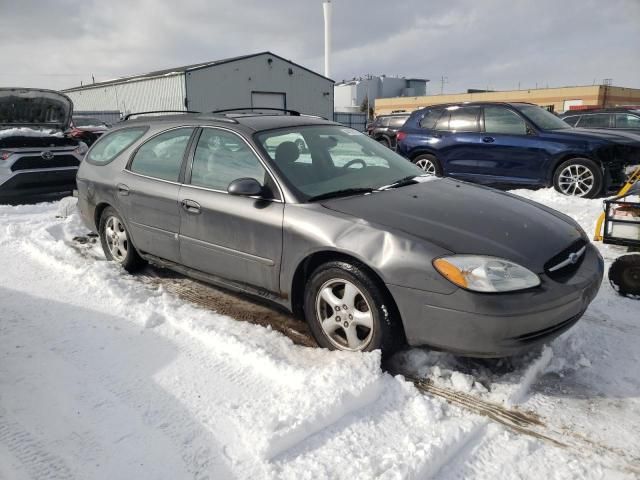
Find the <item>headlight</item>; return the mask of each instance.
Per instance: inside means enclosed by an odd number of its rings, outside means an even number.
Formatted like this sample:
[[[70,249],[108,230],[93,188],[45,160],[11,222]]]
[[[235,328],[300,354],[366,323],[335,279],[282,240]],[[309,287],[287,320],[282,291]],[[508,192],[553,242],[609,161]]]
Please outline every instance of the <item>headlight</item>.
[[[75,153],[82,156],[88,151],[88,147],[84,142],[80,142],[79,144],[74,150]]]
[[[541,283],[538,276],[529,270],[513,262],[500,258],[484,256],[464,255],[454,255],[435,259],[433,264],[437,271],[457,286],[470,290],[480,292],[505,292],[525,289],[537,286]]]

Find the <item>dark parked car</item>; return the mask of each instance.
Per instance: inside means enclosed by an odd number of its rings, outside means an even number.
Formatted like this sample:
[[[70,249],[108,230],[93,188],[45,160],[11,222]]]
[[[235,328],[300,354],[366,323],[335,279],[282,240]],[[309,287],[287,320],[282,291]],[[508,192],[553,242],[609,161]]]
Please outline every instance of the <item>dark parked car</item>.
[[[363,134],[330,121],[294,113],[290,115],[216,114],[140,118],[119,124],[95,143],[78,171],[79,209],[88,227],[99,234],[106,257],[132,272],[145,260],[218,285],[267,298],[306,318],[318,343],[326,348],[354,351],[382,350],[388,352],[405,342],[477,356],[504,356],[555,337],[572,326],[581,316],[599,289],[603,272],[603,259],[576,222],[558,212],[510,194],[450,179],[436,179]],[[301,152],[295,141],[303,139],[307,152]]]
[[[367,125],[367,134],[375,140],[384,145],[391,148],[395,148],[396,144],[396,135],[399,129],[404,125],[405,121],[409,118],[409,114],[395,114],[391,115],[380,115],[371,123]]]
[[[559,116],[566,122],[575,127],[582,128],[599,128],[623,130],[640,133],[640,106],[635,108],[615,108],[569,111]]]
[[[89,146],[93,144],[96,140],[110,128],[110,125],[97,118],[82,116],[73,116],[70,127],[69,135],[73,137],[81,140]]]
[[[78,167],[87,149],[86,143],[65,134],[69,126],[73,106],[71,100],[66,96],[54,91],[38,89],[0,88],[0,198],[7,199],[21,196],[72,191],[75,187],[75,178]]]
[[[539,106],[523,103],[463,103],[428,107],[413,112],[398,134],[398,152],[418,165],[429,174],[449,176],[483,184],[518,186],[553,186],[561,193],[591,198],[613,186],[622,184],[625,179],[625,166],[640,163],[640,139],[630,134],[599,130],[575,129],[565,122]]]

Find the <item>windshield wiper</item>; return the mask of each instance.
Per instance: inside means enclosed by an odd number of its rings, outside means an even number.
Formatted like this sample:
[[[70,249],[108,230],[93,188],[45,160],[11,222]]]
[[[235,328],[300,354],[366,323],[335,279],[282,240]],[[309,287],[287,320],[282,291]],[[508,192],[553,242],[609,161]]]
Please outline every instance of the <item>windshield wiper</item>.
[[[338,190],[317,195],[311,197],[306,200],[309,202],[327,199],[340,197],[361,194],[374,192],[374,188],[364,187],[362,188],[351,188]]]
[[[419,175],[410,175],[412,176],[405,177],[394,182],[388,185],[381,186],[376,190],[381,191],[386,190],[390,188],[396,188],[414,184],[419,183],[416,179]]]

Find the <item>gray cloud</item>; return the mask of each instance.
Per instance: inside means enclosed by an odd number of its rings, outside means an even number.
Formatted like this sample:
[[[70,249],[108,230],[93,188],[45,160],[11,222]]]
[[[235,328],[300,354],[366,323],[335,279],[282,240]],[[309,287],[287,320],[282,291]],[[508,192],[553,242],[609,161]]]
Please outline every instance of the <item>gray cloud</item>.
[[[539,0],[532,2],[517,0],[455,0],[444,2],[409,0],[398,2],[354,0],[334,0],[332,77],[339,80],[374,72],[431,78],[430,92],[440,92],[440,76],[449,77],[444,92],[455,92],[470,88],[524,88],[584,84],[612,77],[616,85],[640,88],[640,64],[636,48],[640,42],[640,2],[636,0]],[[0,29],[3,39],[0,45],[0,86],[39,86],[49,88],[63,88],[90,81],[92,73],[97,81],[180,65],[269,50],[322,73],[323,64],[323,25],[321,0],[229,0],[139,1],[101,0],[14,1],[0,0]]]

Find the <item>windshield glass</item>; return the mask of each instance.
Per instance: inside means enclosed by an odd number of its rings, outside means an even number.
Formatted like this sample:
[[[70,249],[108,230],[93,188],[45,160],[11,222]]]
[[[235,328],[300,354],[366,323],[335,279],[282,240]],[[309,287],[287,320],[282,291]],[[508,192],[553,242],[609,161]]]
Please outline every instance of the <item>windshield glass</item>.
[[[552,130],[573,128],[568,123],[541,107],[534,105],[519,105],[518,109],[539,127],[544,130]]]
[[[90,117],[74,117],[73,119],[73,123],[77,126],[105,126],[106,124],[100,120],[96,118]]]
[[[389,149],[356,130],[334,125],[321,125],[319,126],[304,126],[263,132],[256,135],[257,142],[271,158],[276,167],[294,190],[306,200],[319,196],[341,191],[380,188],[408,178],[425,174],[421,169]]]

